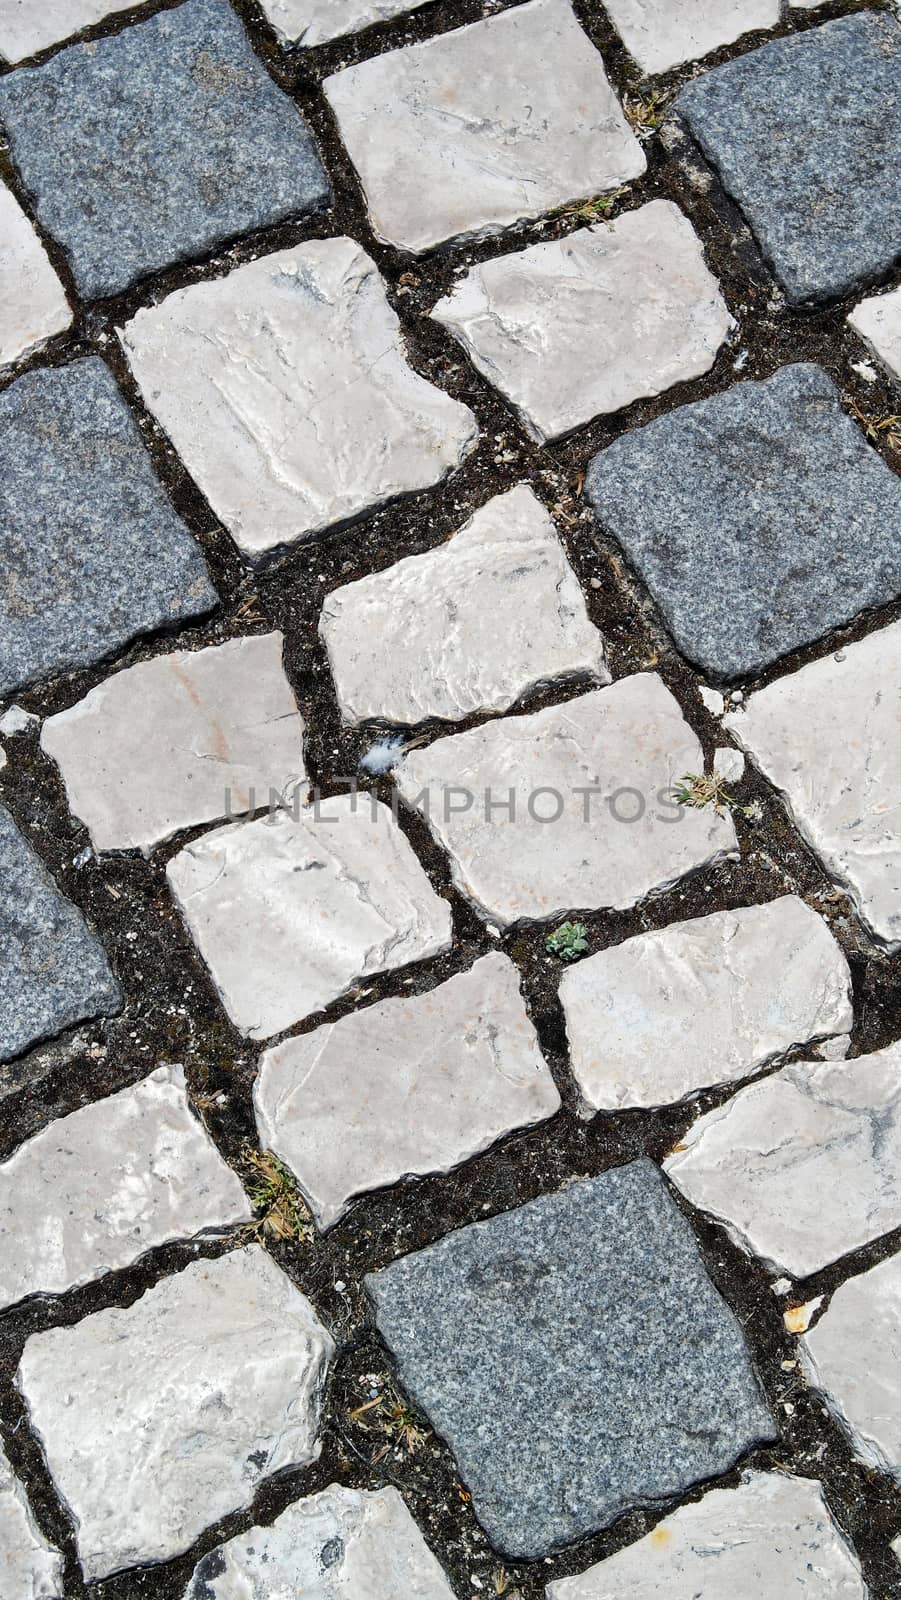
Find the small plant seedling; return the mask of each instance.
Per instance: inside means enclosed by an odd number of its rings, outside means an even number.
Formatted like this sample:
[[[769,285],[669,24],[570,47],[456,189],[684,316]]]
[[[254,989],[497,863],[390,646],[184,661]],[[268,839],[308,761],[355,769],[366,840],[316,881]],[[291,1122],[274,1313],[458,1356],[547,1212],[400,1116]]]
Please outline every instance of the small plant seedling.
[[[265,1234],[278,1239],[307,1243],[313,1239],[313,1227],[308,1210],[301,1198],[290,1172],[271,1151],[257,1152],[247,1145],[241,1154],[247,1177],[248,1196],[253,1206],[260,1214],[256,1221],[250,1225],[250,1232],[258,1238]]]
[[[589,223],[593,223],[604,220],[617,201],[627,192],[626,188],[620,187],[580,202],[568,204],[560,208],[555,214],[580,220]]]
[[[716,775],[689,774],[684,775],[672,792],[678,804],[696,809],[712,806],[717,815],[721,815],[725,807],[750,818],[759,818],[760,808],[757,802],[746,805],[740,804],[727,791],[724,779]]]
[[[709,776],[690,773],[684,775],[673,791],[677,804],[696,809],[702,809],[711,804],[716,813],[721,815],[723,807],[732,805],[732,799],[724,785],[724,780],[715,775]]]
[[[576,961],[589,950],[586,926],[580,923],[566,922],[546,937],[545,947],[548,953],[564,961]]]
[[[647,141],[657,132],[664,120],[669,95],[662,91],[653,91],[645,97],[625,95],[623,102],[624,112],[634,132],[640,140]]]
[[[389,1379],[377,1395],[349,1412],[350,1419],[364,1432],[383,1436],[387,1442],[374,1454],[373,1463],[383,1459],[394,1444],[404,1444],[409,1454],[416,1454],[429,1436],[428,1432],[420,1427],[411,1408]]]

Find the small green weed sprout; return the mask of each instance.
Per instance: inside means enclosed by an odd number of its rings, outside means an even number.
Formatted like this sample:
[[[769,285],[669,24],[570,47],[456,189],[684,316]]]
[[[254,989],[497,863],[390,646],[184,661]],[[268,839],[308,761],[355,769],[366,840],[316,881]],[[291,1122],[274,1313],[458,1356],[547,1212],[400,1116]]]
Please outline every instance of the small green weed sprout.
[[[261,1215],[250,1226],[251,1233],[258,1238],[265,1234],[278,1239],[306,1243],[313,1239],[313,1227],[309,1212],[298,1191],[291,1173],[271,1151],[258,1152],[248,1145],[242,1152],[242,1160],[247,1177],[248,1196],[253,1206]]]
[[[574,961],[580,959],[589,949],[586,927],[582,923],[566,922],[546,937],[545,946],[547,952],[563,961]]]
[[[717,815],[722,815],[723,809],[727,808],[753,820],[759,820],[761,813],[759,802],[753,801],[747,805],[737,802],[728,792],[725,786],[725,780],[717,775],[702,775],[689,773],[684,775],[672,792],[678,804],[696,809],[712,806]]]

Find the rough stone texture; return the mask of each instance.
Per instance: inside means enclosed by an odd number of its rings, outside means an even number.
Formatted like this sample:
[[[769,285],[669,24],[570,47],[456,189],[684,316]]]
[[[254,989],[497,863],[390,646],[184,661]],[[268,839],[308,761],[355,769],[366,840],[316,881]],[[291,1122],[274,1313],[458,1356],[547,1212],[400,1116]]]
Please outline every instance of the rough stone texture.
[[[876,357],[884,366],[892,378],[901,384],[901,286],[885,294],[871,296],[860,302],[849,315],[848,322],[865,341]]]
[[[334,1485],[293,1505],[267,1527],[256,1527],[216,1548],[199,1562],[183,1600],[302,1600],[432,1600],[453,1600],[453,1591],[394,1486],[369,1493]]]
[[[119,334],[142,394],[216,512],[244,551],[253,557],[357,517],[396,496],[433,485],[453,470],[478,438],[478,427],[472,412],[418,375],[408,364],[400,327],[374,263],[352,239],[315,240],[250,262],[222,278],[177,291],[157,306],[141,309]]]
[[[35,351],[51,337],[69,326],[72,315],[64,290],[31,223],[8,188],[0,182],[0,367]]]
[[[208,611],[218,601],[200,552],[159,485],[137,427],[107,367],[92,357],[65,367],[27,372],[0,395],[0,444],[4,465],[0,480],[0,564],[6,576],[0,595],[0,697],[42,675],[94,663],[145,631]]]
[[[88,1017],[111,1013],[121,1007],[122,995],[99,939],[73,904],[63,896],[5,808],[0,805],[0,1061],[9,1060],[39,1042]]]
[[[588,618],[584,597],[549,516],[530,488],[523,484],[487,502],[448,542],[332,592],[326,598],[320,623],[343,717],[350,724],[374,718],[410,725],[433,716],[455,722],[477,711],[506,711],[526,691],[541,683],[587,673],[604,684],[609,681],[601,636]]]
[[[482,238],[572,200],[610,188],[643,174],[647,162],[607,79],[602,59],[577,23],[568,0],[531,0],[526,4],[415,45],[377,56],[325,78],[323,89],[335,113],[342,139],[360,176],[374,231],[381,240],[418,254],[453,238]]]
[[[33,713],[29,713],[19,706],[14,704],[9,707],[0,718],[0,734],[4,737],[16,736],[29,732],[39,724],[39,718]]]
[[[797,827],[824,861],[828,871],[846,888],[866,926],[893,951],[901,945],[901,758],[897,734],[901,710],[901,623],[896,623],[771,684],[750,697],[743,708],[726,716],[725,724],[787,801]]]
[[[821,1320],[798,1341],[802,1365],[808,1383],[822,1391],[832,1413],[849,1436],[856,1456],[868,1467],[901,1479],[901,1258],[895,1255],[837,1287]]]
[[[520,993],[518,972],[500,952],[486,955],[471,968],[429,992],[406,999],[391,998],[265,1051],[253,1095],[260,1145],[273,1150],[294,1173],[320,1227],[328,1227],[341,1216],[355,1196],[406,1177],[446,1171],[489,1147],[497,1138],[553,1115],[561,1103]]]
[[[840,298],[861,281],[880,277],[893,266],[901,249],[901,31],[896,19],[867,12],[769,43],[692,81],[674,103],[745,215],[791,303]]]
[[[574,1073],[587,1103],[594,1109],[665,1105],[703,1087],[741,1079],[793,1047],[830,1034],[841,1034],[853,1026],[850,970],[843,954],[824,921],[796,896],[785,896],[766,905],[721,912],[636,936],[583,960],[562,975],[560,989]]]
[[[33,1335],[26,1342],[16,1377],[57,1489],[71,1511],[80,1561],[88,1582],[137,1563],[165,1560],[187,1549],[206,1526],[251,1502],[260,1482],[271,1473],[308,1464],[318,1456],[317,1433],[324,1379],[335,1346],[309,1303],[262,1249],[256,1246],[197,1262],[153,1287],[127,1309],[104,1309],[73,1325]]]
[[[623,436],[593,459],[586,488],[603,527],[613,533],[653,595],[679,648],[708,672],[724,678],[754,672],[901,591],[901,483],[842,409],[839,392],[829,376],[814,364],[783,367],[769,380],[739,383],[730,390],[688,405]]]
[[[450,855],[453,878],[459,890],[494,921],[506,926],[525,918],[546,918],[577,909],[626,908],[691,871],[737,854],[734,828],[729,815],[676,806],[671,789],[684,773],[701,770],[701,747],[670,692],[656,674],[636,674],[605,688],[527,716],[512,717],[439,740],[405,757],[395,775],[402,798],[425,813],[430,828]]]
[[[698,694],[705,707],[711,715],[718,718],[723,715],[725,708],[725,700],[723,695],[717,690],[702,685],[698,687]]]
[[[631,56],[646,73],[660,73],[687,61],[697,59],[755,30],[775,27],[781,18],[779,0],[718,0],[714,6],[707,0],[634,0],[608,0],[607,9]]]
[[[150,659],[111,676],[72,707],[46,720],[41,733],[41,746],[60,766],[71,811],[88,827],[95,850],[138,847],[145,852],[180,829],[255,809],[303,778],[302,721],[281,664],[283,636],[277,633],[233,640],[197,652],[179,651]]]
[[[140,6],[142,0],[0,0],[0,55],[10,62],[18,62],[91,26],[125,9]]]
[[[40,222],[66,250],[80,294],[90,299],[119,292],[140,278],[171,263],[200,254],[226,238],[320,208],[329,201],[329,185],[310,134],[297,109],[270,78],[227,0],[191,0],[93,43],[73,45],[40,66],[4,77],[0,83],[0,108],[14,160],[32,196]]]
[[[772,1272],[804,1277],[901,1224],[901,1044],[840,1063],[797,1062],[744,1089],[724,1105],[699,1118],[664,1165],[670,1177],[691,1202],[720,1220],[738,1246],[761,1257]]]
[[[3,1600],[57,1600],[63,1594],[63,1564],[61,1556],[44,1538],[35,1522],[23,1490],[12,1472],[3,1450],[0,1445],[0,1568],[3,1574]]]
[[[424,4],[427,0],[260,0],[263,12],[282,39],[308,48],[360,30],[375,23],[393,18]]]
[[[659,1522],[651,1533],[582,1574],[548,1585],[548,1600],[680,1600],[758,1600],[762,1597],[790,1596],[796,1600],[865,1600],[868,1593],[856,1558],[829,1513],[819,1482],[775,1473],[748,1472],[737,1489],[715,1489]]]
[[[452,944],[451,907],[434,890],[388,808],[363,796],[346,795],[211,832],[182,850],[167,866],[169,883],[229,1014],[241,1031],[255,1038],[267,1038],[331,1003],[360,979],[438,954]]]
[[[473,266],[431,313],[459,339],[478,370],[511,401],[532,436],[542,441],[570,431],[597,416],[615,411],[641,397],[652,396],[710,370],[733,322],[691,224],[671,201],[655,200],[616,219]]]
[[[670,1198],[657,1168],[643,1159],[453,1234],[365,1279],[379,1329],[397,1360],[401,1381],[450,1445],[480,1521],[498,1551],[533,1558],[606,1525],[628,1507],[646,1504],[728,1469],[755,1442],[775,1437],[738,1324],[704,1272],[693,1234]]]
[[[740,783],[744,776],[745,768],[745,757],[741,751],[729,746],[725,746],[715,749],[713,759],[713,773],[725,783],[734,784]]]
[[[0,1307],[35,1293],[58,1294],[90,1281],[106,1271],[125,1267],[147,1250],[171,1240],[251,1220],[252,1212],[239,1180],[223,1160],[188,1105],[182,1068],[161,1066],[142,1082],[56,1121],[24,1144],[0,1167]]]

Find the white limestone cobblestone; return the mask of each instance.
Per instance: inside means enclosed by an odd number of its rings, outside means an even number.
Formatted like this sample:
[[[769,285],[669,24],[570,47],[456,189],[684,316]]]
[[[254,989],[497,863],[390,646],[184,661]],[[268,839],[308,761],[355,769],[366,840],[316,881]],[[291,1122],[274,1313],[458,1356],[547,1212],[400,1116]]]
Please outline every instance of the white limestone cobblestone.
[[[214,831],[189,845],[168,864],[169,883],[229,1015],[243,1033],[258,1039],[270,1037],[330,1003],[362,978],[440,953],[452,944],[451,906],[434,891],[414,852],[386,806],[347,794]]]
[[[429,0],[260,0],[263,12],[282,40],[310,48],[403,14]]]
[[[652,1532],[582,1574],[549,1584],[548,1600],[638,1600],[766,1600],[790,1596],[798,1600],[868,1600],[858,1560],[831,1517],[818,1481],[774,1473],[746,1472],[738,1489],[714,1489],[658,1522]]]
[[[541,683],[585,674],[601,682],[609,681],[600,634],[589,620],[583,594],[547,512],[528,485],[521,484],[486,503],[443,545],[333,591],[326,599],[320,623],[344,720],[353,724],[375,717],[407,726],[433,716],[456,721],[475,711],[505,711],[528,689]]]
[[[243,551],[253,559],[356,518],[395,497],[434,485],[457,467],[479,437],[472,411],[418,375],[408,363],[400,326],[374,263],[354,240],[342,237],[310,241],[239,266],[225,277],[176,291],[158,305],[140,309],[119,334],[140,391],[211,505]]]
[[[865,1466],[901,1479],[901,1257],[894,1255],[838,1286],[819,1322],[798,1341],[802,1365],[808,1383],[822,1392],[831,1411],[850,1438],[854,1453]]]
[[[725,716],[723,723],[785,798],[796,824],[836,880],[847,889],[868,929],[891,950],[901,947],[901,747],[897,735],[901,711],[901,623],[897,622],[767,685]]]
[[[374,231],[382,241],[420,254],[449,239],[485,237],[565,203],[624,183],[643,174],[647,162],[609,83],[602,59],[577,22],[568,0],[530,0],[524,4],[417,44],[378,55],[324,79],[323,88],[337,119],[340,135],[359,174]]]
[[[696,870],[735,856],[738,847],[729,815],[677,806],[671,790],[685,772],[698,771],[702,752],[674,697],[655,673],[642,673],[533,714],[508,718],[447,737],[406,755],[395,773],[402,798],[423,812],[434,835],[449,854],[454,884],[485,916],[504,927],[523,919],[543,919],[577,909],[625,908]]]
[[[198,1564],[183,1600],[312,1600],[453,1600],[453,1591],[393,1485],[370,1493],[334,1485],[321,1492],[294,1503],[268,1527],[256,1527],[216,1548]]]
[[[518,973],[506,956],[493,952],[435,989],[408,999],[389,999],[265,1051],[253,1094],[260,1144],[272,1149],[293,1171],[320,1227],[328,1227],[344,1213],[354,1196],[410,1176],[448,1170],[485,1149],[499,1137],[548,1117],[560,1108],[560,1098],[542,1054],[520,992]]]
[[[30,221],[9,189],[0,182],[0,368],[39,349],[47,340],[70,326],[72,314],[62,285]],[[0,38],[2,34],[2,7],[0,3]]]
[[[714,6],[707,0],[608,0],[607,9],[628,50],[645,73],[661,73],[684,62],[700,58],[754,30],[774,28],[780,20],[780,0],[718,0]]]
[[[824,921],[795,896],[784,896],[766,905],[721,912],[636,936],[582,960],[562,975],[560,988],[574,1073],[585,1100],[594,1109],[665,1105],[704,1087],[746,1077],[792,1047],[824,1035],[841,1034],[853,1025],[850,973],[846,959]]]
[[[144,1081],[59,1119],[22,1145],[0,1168],[0,1308],[33,1293],[60,1294],[113,1269],[126,1267],[148,1249],[173,1240],[250,1221],[252,1212],[240,1182],[189,1109],[181,1067],[159,1067]]]
[[[653,396],[709,371],[733,323],[715,278],[707,268],[699,239],[680,209],[668,200],[655,200],[618,218],[473,266],[431,313],[456,336],[479,371],[513,404],[531,435],[542,443],[643,397]]]
[[[839,1062],[797,1062],[742,1090],[722,1106],[699,1118],[663,1165],[670,1178],[691,1203],[718,1219],[739,1247],[761,1258],[773,1273],[804,1277],[901,1225],[901,1045],[895,1044],[875,1053]]]
[[[177,651],[145,661],[110,676],[72,707],[47,719],[41,731],[41,747],[60,766],[71,810],[87,825],[96,851],[138,847],[145,853],[180,829],[265,807],[272,793],[282,794],[305,777],[302,742],[303,724],[282,666],[283,635],[276,633],[232,640],[196,652]]]
[[[134,5],[139,7],[143,0],[0,0],[0,55],[10,62],[15,63],[68,38],[76,33]]]
[[[36,1523],[22,1487],[13,1473],[4,1451],[0,1445],[0,1570],[4,1600],[61,1600],[63,1592],[63,1562],[59,1553],[42,1535]]]
[[[894,380],[901,385],[901,286],[884,294],[871,296],[861,301],[848,316],[849,323],[863,339]]]
[[[97,1311],[77,1324],[31,1335],[25,1345],[16,1378],[58,1492],[71,1511],[81,1566],[89,1582],[135,1564],[165,1560],[187,1549],[207,1525],[251,1502],[257,1487],[268,1474],[310,1463],[320,1453],[317,1435],[325,1373],[335,1345],[309,1303],[261,1248],[253,1246],[197,1263],[155,1285],[128,1308]]]

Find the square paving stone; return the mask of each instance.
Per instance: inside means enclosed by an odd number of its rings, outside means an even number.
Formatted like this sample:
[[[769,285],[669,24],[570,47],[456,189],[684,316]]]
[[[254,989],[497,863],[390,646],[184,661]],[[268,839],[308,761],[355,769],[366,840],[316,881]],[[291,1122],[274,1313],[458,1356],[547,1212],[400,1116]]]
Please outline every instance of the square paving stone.
[[[508,958],[494,951],[435,989],[406,999],[391,998],[310,1033],[287,1040],[264,1053],[254,1089],[254,1105],[261,1146],[272,1149],[294,1173],[319,1225],[327,1228],[343,1214],[355,1196],[411,1176],[446,1171],[478,1154],[504,1135],[543,1120],[559,1110],[560,1100],[520,992],[518,972]]]
[[[10,190],[0,182],[0,366],[11,363],[37,350],[51,337],[70,326],[72,314],[62,285],[33,226]]]
[[[901,286],[887,293],[869,297],[860,302],[849,315],[848,322],[865,341],[873,353],[897,383],[901,384]]]
[[[650,590],[679,649],[712,676],[729,678],[754,672],[901,592],[901,482],[842,409],[838,388],[823,370],[809,363],[782,368],[769,380],[739,383],[726,392],[681,408],[624,436],[593,459],[586,489],[603,528],[613,534]]]
[[[746,1077],[793,1047],[821,1037],[843,1035],[853,1028],[850,970],[844,955],[825,922],[797,896],[783,896],[769,904],[719,912],[639,935],[582,960],[563,973],[560,986],[573,1072],[587,1102],[593,1109],[667,1105],[700,1088]]]
[[[869,1600],[857,1557],[830,1515],[819,1481],[770,1473],[747,1472],[738,1488],[715,1489],[660,1521],[652,1532],[581,1574],[548,1585],[546,1600],[697,1600],[839,1600]]]
[[[799,1342],[802,1368],[809,1385],[825,1397],[828,1407],[851,1442],[854,1454],[868,1469],[883,1472],[901,1481],[901,1258],[896,1254],[840,1285],[833,1294],[826,1311]]]
[[[740,1327],[706,1275],[695,1239],[653,1164],[640,1160],[460,1231],[365,1278],[379,1330],[397,1361],[401,1381],[449,1445],[473,1498],[474,1511],[498,1551],[530,1559],[606,1526],[624,1511],[681,1492],[699,1480],[727,1471],[746,1450],[777,1435],[756,1379]]]
[[[901,1045],[893,1044],[875,1053],[836,1063],[798,1061],[745,1088],[721,1106],[699,1117],[664,1164],[668,1175],[690,1202],[719,1219],[737,1246],[761,1258],[774,1275],[807,1276],[901,1225]]]
[[[310,1304],[259,1245],[193,1264],[156,1284],[128,1307],[99,1310],[74,1325],[32,1335],[26,1342],[16,1377],[58,1493],[71,1513],[80,1563],[88,1583],[138,1563],[161,1562],[188,1549],[207,1525],[250,1504],[264,1477],[315,1461],[320,1449],[317,1437],[326,1371],[335,1345]]]
[[[712,5],[709,0],[607,0],[606,8],[632,57],[646,73],[661,73],[684,62],[700,58],[754,30],[774,28],[780,20],[780,0],[718,0]]]
[[[526,4],[412,46],[379,55],[324,79],[323,88],[337,119],[339,130],[361,180],[373,228],[379,239],[417,254],[451,239],[485,237],[572,200],[611,188],[643,174],[647,162],[609,83],[601,57],[578,24],[568,0],[530,0]]]
[[[45,720],[41,732],[41,747],[60,766],[70,809],[88,828],[95,851],[137,847],[149,855],[153,846],[181,829],[255,810],[305,778],[301,717],[282,665],[282,633],[234,639],[199,651],[176,651],[141,662],[109,677],[75,705]]]
[[[403,14],[429,1],[427,0],[260,0],[263,12],[282,39],[309,48]]]
[[[115,294],[150,272],[209,250],[226,238],[319,209],[330,201],[330,188],[311,135],[295,106],[270,78],[227,0],[191,0],[93,43],[73,45],[38,67],[21,69],[0,80],[0,109],[14,161],[32,195],[40,222],[66,250],[79,291],[87,299]]]
[[[0,0],[0,55],[10,62],[20,61],[52,45],[60,42],[120,11],[141,5],[142,0]]]
[[[36,1293],[59,1294],[134,1262],[144,1252],[167,1242],[251,1221],[252,1213],[244,1190],[189,1107],[182,1067],[160,1067],[139,1083],[55,1121],[21,1146],[0,1167],[0,1309]]]
[[[267,1039],[331,1003],[360,979],[441,953],[453,943],[450,903],[437,894],[387,806],[370,802],[370,795],[342,795],[303,806],[297,804],[254,821],[215,830],[183,849],[169,864],[166,876],[230,1017],[245,1035]]]
[[[0,697],[44,675],[93,664],[140,634],[208,611],[218,602],[203,557],[158,482],[137,427],[108,368],[96,357],[67,366],[25,373],[0,396],[0,561],[6,576],[0,596]]]
[[[764,687],[725,717],[725,724],[786,801],[793,820],[834,879],[847,891],[868,930],[893,953],[901,947],[901,748],[897,734],[901,721],[901,622],[897,622]]]
[[[421,377],[409,364],[400,325],[374,263],[353,239],[335,238],[306,243],[241,266],[224,278],[178,291],[156,306],[143,309],[121,330],[120,338],[141,391],[208,500],[242,549],[253,558],[353,519],[399,495],[430,487],[456,468],[479,437],[473,412]]]
[[[896,18],[864,12],[765,45],[692,81],[674,103],[746,218],[791,303],[816,302],[841,297],[859,283],[878,278],[892,268],[901,250],[901,26]]]
[[[182,1600],[453,1600],[453,1591],[394,1486],[367,1493],[335,1484],[290,1506],[267,1527],[256,1526],[212,1550],[199,1562]]]
[[[55,1600],[63,1595],[63,1560],[58,1551],[45,1540],[35,1521],[23,1489],[11,1470],[4,1451],[0,1445],[0,1570],[3,1574],[3,1600]]]
[[[542,442],[625,406],[640,397],[652,396],[710,370],[733,323],[716,281],[707,268],[698,235],[676,205],[658,199],[617,219],[474,266],[433,309],[432,316],[452,331],[479,370],[513,405],[530,434]]]
[[[88,927],[78,909],[59,892],[53,880],[4,807],[0,806],[0,1060],[10,1060],[46,1037],[50,1037],[83,1020],[119,1010],[123,997],[99,938]]]
[[[501,719],[436,741],[407,755],[394,772],[398,790],[407,804],[418,809],[449,856],[454,884],[486,917],[505,926],[527,919],[544,919],[580,910],[626,909],[652,892],[661,892],[687,874],[738,855],[734,827],[729,814],[678,806],[671,791],[684,774],[702,770],[702,751],[675,698],[656,674],[642,673],[535,713]]]
[[[609,681],[600,634],[589,619],[584,597],[548,512],[527,485],[521,484],[483,505],[451,538],[425,554],[410,557],[372,575],[332,591],[325,599],[319,630],[327,649],[342,715],[349,724],[377,718],[401,725],[413,725],[432,716],[456,722],[477,711],[505,711],[526,691],[543,683],[584,675],[605,683]]]

